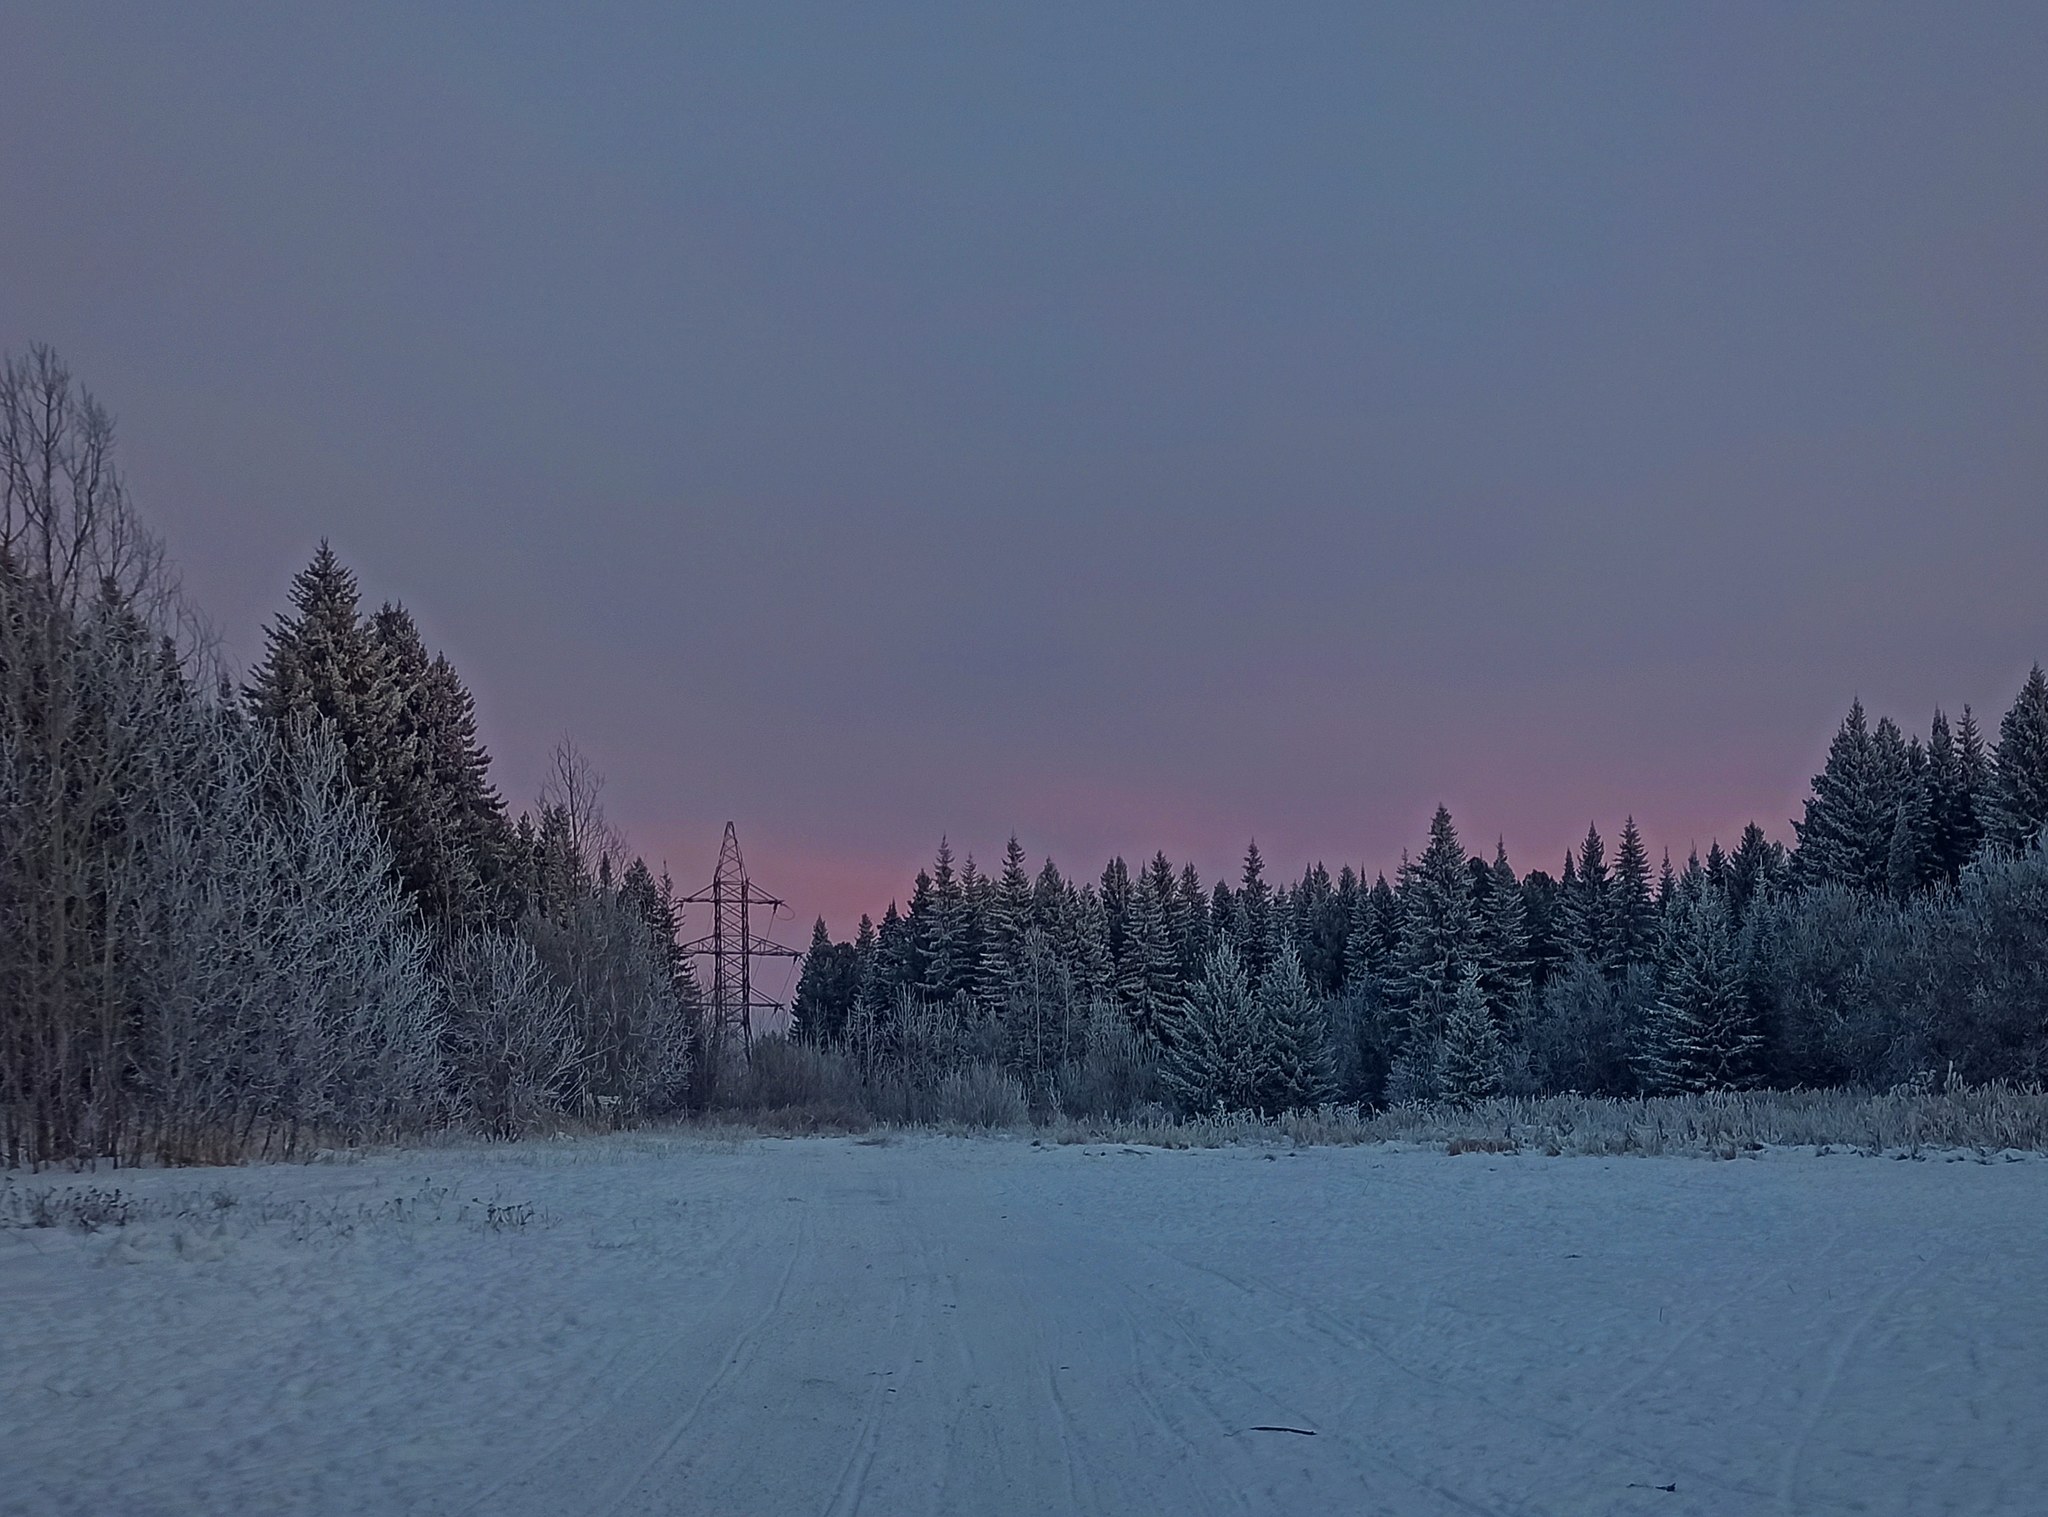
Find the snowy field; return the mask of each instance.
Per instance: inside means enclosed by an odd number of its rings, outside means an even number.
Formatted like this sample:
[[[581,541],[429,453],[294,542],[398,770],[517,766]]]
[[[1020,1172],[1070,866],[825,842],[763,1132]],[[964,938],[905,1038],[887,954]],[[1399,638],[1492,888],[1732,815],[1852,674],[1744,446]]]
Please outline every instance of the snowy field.
[[[919,1514],[2028,1513],[2048,1511],[2048,1162],[1917,1162],[1776,1152],[1741,1160],[1448,1155],[1375,1148],[1172,1152],[919,1137],[782,1140],[640,1136],[422,1152],[355,1163],[12,1180],[17,1215],[27,1190],[117,1186],[131,1207],[124,1227],[0,1229],[0,1511],[35,1513]]]

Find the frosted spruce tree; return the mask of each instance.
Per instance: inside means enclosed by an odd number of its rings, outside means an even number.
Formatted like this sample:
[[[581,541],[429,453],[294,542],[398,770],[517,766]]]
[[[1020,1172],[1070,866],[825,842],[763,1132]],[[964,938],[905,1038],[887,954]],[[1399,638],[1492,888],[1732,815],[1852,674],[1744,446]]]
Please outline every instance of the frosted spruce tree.
[[[1125,938],[1125,953],[1119,979],[1119,994],[1134,1029],[1151,1043],[1161,1043],[1164,1028],[1179,1015],[1181,995],[1177,950],[1171,936],[1168,917],[1173,890],[1173,876],[1162,855],[1156,862],[1162,869],[1147,869],[1132,888]],[[1160,895],[1162,872],[1166,897]]]
[[[244,693],[250,708],[276,740],[289,743],[293,733],[321,725],[343,749],[348,780],[377,816],[392,850],[395,874],[430,925],[446,936],[474,927],[507,926],[517,910],[512,891],[512,830],[489,776],[489,758],[478,738],[473,698],[447,658],[428,651],[410,614],[388,604],[367,621],[359,616],[357,582],[324,542],[310,564],[293,580],[289,611],[266,630],[267,651]]]
[[[1637,1065],[1641,1084],[1655,1094],[1747,1088],[1754,1081],[1763,1043],[1747,1003],[1741,957],[1724,892],[1709,887],[1668,918],[1663,983],[1649,1019]]]
[[[1839,728],[1820,773],[1814,777],[1802,819],[1794,823],[1798,839],[1795,867],[1801,884],[1837,883],[1877,893],[1886,888],[1896,804],[1887,772],[1887,745],[1870,731],[1862,704],[1857,700]]]
[[[1927,786],[1928,820],[1933,868],[1942,881],[1953,886],[1965,866],[1974,859],[1982,839],[1977,787],[1981,784],[1984,754],[1969,711],[1965,708],[1963,724],[1967,747],[1976,750],[1971,758],[1966,758],[1966,743],[1959,740],[1941,709],[1934,711],[1927,748]]]
[[[914,895],[911,915],[922,968],[921,989],[933,1000],[948,1000],[965,986],[969,977],[969,952],[965,898],[948,839],[942,837],[922,902]]]
[[[1893,823],[1887,849],[1886,884],[1889,895],[1902,900],[1942,878],[1943,872],[1938,854],[1925,751],[1916,738],[1907,743],[1905,770],[1894,806]]]
[[[1988,809],[1989,830],[1992,841],[2013,853],[2024,853],[2043,837],[2048,825],[2048,677],[2036,663],[2001,725],[1993,763]]]
[[[1114,964],[1110,952],[1107,917],[1099,894],[1091,884],[1070,895],[1070,910],[1074,926],[1073,966],[1076,993],[1084,1005],[1110,1004],[1114,997]]]
[[[1657,948],[1658,914],[1651,892],[1649,859],[1632,815],[1626,818],[1619,840],[1610,885],[1610,908],[1614,958],[1619,966],[1652,960]]]
[[[294,578],[289,595],[291,610],[265,629],[266,652],[244,692],[251,711],[279,736],[323,725],[341,748],[349,779],[361,794],[376,800],[384,789],[380,772],[394,720],[394,692],[384,676],[381,648],[360,614],[358,582],[324,540],[309,565]]]
[[[1180,982],[1185,987],[1198,977],[1203,962],[1212,944],[1208,897],[1195,866],[1190,862],[1183,866],[1179,876],[1174,920]]]
[[[1752,821],[1745,828],[1728,862],[1728,900],[1732,916],[1739,922],[1745,919],[1752,903],[1766,902],[1783,887],[1787,870],[1783,846],[1768,839],[1759,825]]]
[[[1022,971],[1024,934],[1031,928],[1032,886],[1023,849],[1014,833],[1006,843],[1003,866],[991,895],[984,928],[979,976],[984,995],[994,1004],[1002,1007],[1015,997]]]
[[[810,944],[805,954],[790,1009],[790,1036],[796,1041],[814,1043],[830,1042],[844,1032],[843,1025],[834,1026],[833,983],[836,978],[835,945],[829,935],[824,919],[821,915],[816,921]]]
[[[1403,867],[1400,896],[1402,915],[1396,996],[1410,1019],[1412,1037],[1433,1038],[1441,1029],[1442,1019],[1475,953],[1475,937],[1467,859],[1448,809],[1439,804],[1430,827],[1429,840],[1421,856]]]
[[[1240,887],[1230,897],[1232,916],[1228,929],[1234,939],[1239,957],[1251,986],[1256,987],[1264,972],[1271,935],[1273,904],[1271,889],[1264,877],[1264,861],[1254,839],[1248,846],[1243,865]]]
[[[1568,857],[1562,896],[1565,947],[1569,953],[1612,973],[1618,964],[1612,909],[1611,883],[1605,860],[1605,845],[1596,825],[1591,823],[1579,851],[1575,871]]]
[[[1308,983],[1300,957],[1291,943],[1282,941],[1270,953],[1268,973],[1256,993],[1257,1026],[1254,1039],[1259,1046],[1258,1109],[1269,1115],[1316,1106],[1333,1098],[1334,1079],[1327,1020],[1321,1001]]]
[[[1132,883],[1127,863],[1120,857],[1113,857],[1103,871],[1098,883],[1098,893],[1103,911],[1114,979],[1122,992],[1126,960],[1126,935],[1128,931],[1132,889]]]
[[[1445,1025],[1437,1074],[1437,1095],[1452,1104],[1467,1105],[1500,1095],[1504,1087],[1504,1051],[1501,1037],[1476,973],[1468,972],[1457,989]]]
[[[1233,945],[1226,941],[1210,952],[1202,974],[1190,991],[1186,1011],[1176,1027],[1174,1041],[1162,1060],[1161,1077],[1165,1089],[1184,1112],[1200,1113],[1257,1109],[1260,1100],[1263,1053],[1259,1012],[1241,961]]]
[[[1526,900],[1506,854],[1504,840],[1497,840],[1496,860],[1488,867],[1489,889],[1479,911],[1476,926],[1476,962],[1481,988],[1498,1021],[1504,1024],[1514,1015],[1531,985]]]
[[[429,922],[449,931],[507,920],[512,913],[507,894],[510,832],[502,800],[489,778],[489,757],[478,737],[473,697],[447,658],[428,651],[409,612],[387,604],[369,622],[378,654],[385,697],[378,703],[386,725],[378,744],[378,802],[401,879]]]

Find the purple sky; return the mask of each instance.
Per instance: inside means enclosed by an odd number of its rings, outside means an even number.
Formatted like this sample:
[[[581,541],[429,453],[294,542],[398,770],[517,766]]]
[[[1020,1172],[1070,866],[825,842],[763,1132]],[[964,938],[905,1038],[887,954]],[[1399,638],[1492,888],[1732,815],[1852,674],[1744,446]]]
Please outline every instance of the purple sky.
[[[736,819],[758,878],[840,932],[903,889],[943,832],[988,864],[1008,834],[1092,874],[1113,850],[1229,867],[1254,833],[1281,875],[1316,857],[1390,868],[1444,799],[1471,840],[1549,869],[1587,823],[1636,814],[1654,848],[1786,825],[1851,695],[1922,729],[1936,702],[1997,718],[2048,635],[2048,6],[1444,6],[786,7],[361,7],[12,5],[0,17],[0,347],[52,341],[119,415],[133,491],[241,659],[319,537],[330,536],[376,599],[404,600],[476,687],[503,789],[523,803],[565,731],[607,772],[613,819],[687,885],[710,872],[722,822]]]

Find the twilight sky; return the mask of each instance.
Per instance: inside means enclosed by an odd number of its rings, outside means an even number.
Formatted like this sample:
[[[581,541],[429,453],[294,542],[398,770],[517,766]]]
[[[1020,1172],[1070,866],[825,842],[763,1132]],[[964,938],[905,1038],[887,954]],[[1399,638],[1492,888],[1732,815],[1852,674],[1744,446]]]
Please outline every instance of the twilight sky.
[[[736,819],[757,878],[842,934],[897,893],[943,833],[990,864],[1008,834],[1092,875],[1113,850],[1229,868],[1254,833],[1280,875],[1314,858],[1392,868],[1443,799],[1471,841],[1554,871],[1567,842],[1632,810],[1654,848],[1729,838],[1753,815],[1780,837],[1851,695],[1920,729],[1937,702],[1997,719],[2048,637],[2048,7],[2029,5],[1354,6],[119,6],[49,1],[0,8],[0,348],[51,341],[119,416],[132,490],[240,660],[322,534],[356,567],[370,601],[403,600],[476,688],[505,793],[529,801],[553,741],[572,733],[608,776],[612,818],[687,885],[709,874],[722,821]]]

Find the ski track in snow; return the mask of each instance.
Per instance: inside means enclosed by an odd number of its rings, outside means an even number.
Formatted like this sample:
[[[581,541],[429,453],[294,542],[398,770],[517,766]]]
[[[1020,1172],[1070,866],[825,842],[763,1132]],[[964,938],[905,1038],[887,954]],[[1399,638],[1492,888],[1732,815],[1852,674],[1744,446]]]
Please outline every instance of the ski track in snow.
[[[0,1231],[0,1514],[688,1514],[815,1514],[819,1517],[1312,1513],[1589,1517],[1734,1513],[2037,1514],[2048,1486],[2048,1163],[1896,1162],[1779,1152],[1734,1162],[1464,1155],[1372,1149],[1164,1151],[939,1138],[755,1140],[640,1134],[230,1170],[12,1177],[15,1186],[115,1186],[156,1211],[115,1232]],[[534,1206],[533,1221],[494,1230],[481,1209],[487,1201]]]

